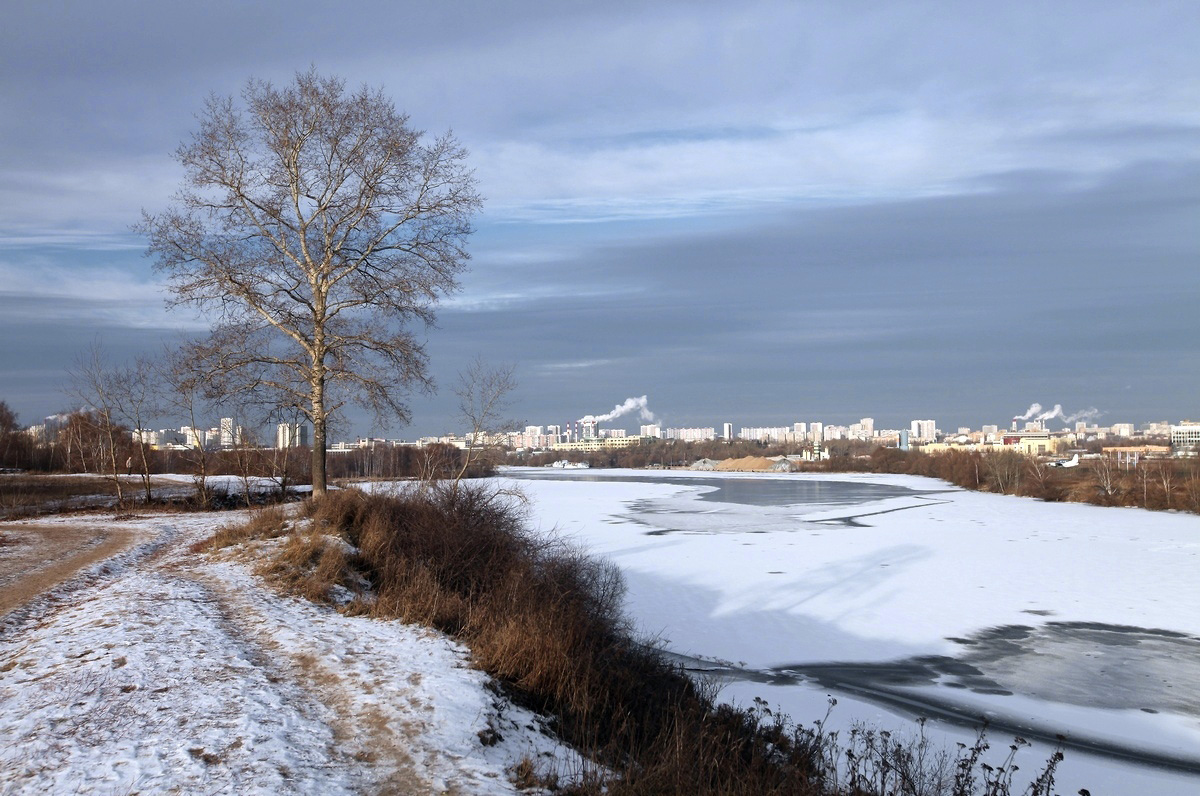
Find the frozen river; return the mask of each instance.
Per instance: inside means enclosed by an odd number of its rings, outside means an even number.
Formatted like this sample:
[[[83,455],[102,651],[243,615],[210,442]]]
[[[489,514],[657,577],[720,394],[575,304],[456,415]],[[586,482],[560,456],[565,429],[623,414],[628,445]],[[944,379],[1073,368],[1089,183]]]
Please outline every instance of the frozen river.
[[[690,668],[724,680],[723,698],[745,703],[758,695],[806,724],[824,715],[829,695],[839,700],[830,723],[845,728],[861,721],[895,731],[923,715],[934,737],[949,744],[969,738],[984,716],[991,723],[994,746],[1006,749],[1011,734],[1043,742],[1017,760],[1023,770],[1035,770],[1060,734],[1068,737],[1058,793],[1200,793],[1200,516],[1042,502],[959,490],[939,481],[905,476],[831,475],[759,475],[681,472],[512,470],[533,502],[534,518],[620,565],[629,586],[627,608],[645,634],[658,638]]]

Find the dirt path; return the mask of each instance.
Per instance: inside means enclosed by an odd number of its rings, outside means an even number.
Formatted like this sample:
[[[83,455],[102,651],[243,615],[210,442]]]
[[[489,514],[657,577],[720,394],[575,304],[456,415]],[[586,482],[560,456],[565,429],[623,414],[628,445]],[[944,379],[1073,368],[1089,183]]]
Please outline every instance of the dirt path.
[[[541,719],[500,697],[470,661],[469,651],[438,633],[402,623],[347,616],[308,601],[281,596],[250,571],[266,548],[213,555],[191,553],[191,546],[239,514],[143,515],[107,530],[88,525],[90,518],[26,524],[0,524],[0,588],[16,604],[57,582],[67,581],[52,596],[0,615],[0,794],[145,792],[357,795],[373,793],[431,793],[511,796],[517,792],[508,771],[525,759],[566,771],[584,770],[577,756],[540,730]],[[68,577],[92,560],[96,576]]]
[[[0,617],[69,578],[80,570],[125,551],[140,538],[131,529],[111,525],[20,523],[0,524]]]

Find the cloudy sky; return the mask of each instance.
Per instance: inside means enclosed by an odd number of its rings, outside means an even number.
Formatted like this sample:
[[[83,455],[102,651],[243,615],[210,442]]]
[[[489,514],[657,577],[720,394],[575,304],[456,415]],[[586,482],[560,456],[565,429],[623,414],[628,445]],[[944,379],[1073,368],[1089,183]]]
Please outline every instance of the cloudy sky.
[[[0,40],[0,392],[26,423],[67,406],[64,372],[81,348],[97,337],[117,358],[151,350],[204,328],[191,314],[164,310],[164,294],[130,227],[143,209],[162,210],[182,176],[170,153],[190,134],[206,94],[238,94],[249,76],[283,82],[307,67],[384,89],[422,130],[452,131],[467,146],[485,201],[462,290],[443,306],[427,344],[441,396],[413,398],[414,423],[389,435],[411,437],[456,427],[448,388],[473,356],[516,363],[519,387],[511,414],[533,423],[565,422],[642,394],[670,425],[848,423],[869,415],[885,427],[932,416],[942,428],[1003,422],[1033,402],[1103,410],[1102,422],[1138,422],[1200,416],[1200,3],[751,2],[353,3],[340,8],[299,0],[287,3],[21,3],[7,10]],[[370,431],[368,418],[353,416],[346,433]]]

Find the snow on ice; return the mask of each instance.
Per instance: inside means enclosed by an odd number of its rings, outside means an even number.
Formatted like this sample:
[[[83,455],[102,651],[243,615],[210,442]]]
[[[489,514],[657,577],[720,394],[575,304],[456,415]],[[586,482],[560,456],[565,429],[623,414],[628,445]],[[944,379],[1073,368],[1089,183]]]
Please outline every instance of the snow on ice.
[[[1069,794],[1086,785],[1094,793],[1150,792],[1188,794],[1200,792],[1200,534],[1200,516],[1056,503],[960,490],[943,482],[918,477],[841,474],[788,475],[626,471],[580,474],[511,470],[532,501],[536,520],[616,563],[628,579],[627,609],[643,631],[697,671],[708,671],[727,682],[722,697],[745,704],[758,695],[806,724],[824,716],[830,694],[839,700],[829,726],[847,728],[862,721],[887,729],[911,727],[914,716],[930,716],[928,730],[947,744],[970,739],[970,725],[988,716],[994,747],[1007,749],[1006,731],[1049,741],[1023,753],[1022,769],[1031,770],[1049,753],[1058,732],[1071,737],[1057,790]],[[815,496],[801,502],[723,498],[722,491],[744,493],[747,481],[770,481],[813,482]],[[875,499],[861,492],[882,486]]]

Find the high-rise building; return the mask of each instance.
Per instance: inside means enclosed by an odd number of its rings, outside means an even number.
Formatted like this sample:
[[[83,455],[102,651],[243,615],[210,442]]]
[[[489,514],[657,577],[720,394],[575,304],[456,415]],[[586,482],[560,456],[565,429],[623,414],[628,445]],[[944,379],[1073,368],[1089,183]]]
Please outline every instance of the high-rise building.
[[[662,430],[660,425],[656,424],[649,424],[645,425],[641,425],[639,429],[639,436],[643,437],[662,438]]]
[[[222,449],[229,449],[234,447],[235,443],[240,441],[235,438],[235,430],[233,417],[224,417],[220,419],[219,434],[219,444]]]
[[[294,447],[306,447],[309,443],[309,428],[307,423],[281,423],[277,425],[276,449],[284,449]]]
[[[205,436],[206,432],[202,429],[194,428],[190,426],[183,426],[180,430],[184,440],[183,444],[191,448],[202,449],[205,445]]]
[[[912,441],[934,441],[937,435],[936,424],[934,420],[911,420],[909,431]]]
[[[730,422],[724,422],[723,427],[722,436],[725,441],[728,442],[732,441],[733,437],[733,424]]]

